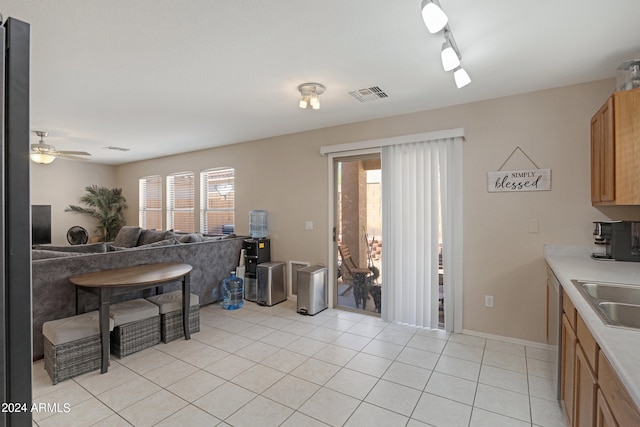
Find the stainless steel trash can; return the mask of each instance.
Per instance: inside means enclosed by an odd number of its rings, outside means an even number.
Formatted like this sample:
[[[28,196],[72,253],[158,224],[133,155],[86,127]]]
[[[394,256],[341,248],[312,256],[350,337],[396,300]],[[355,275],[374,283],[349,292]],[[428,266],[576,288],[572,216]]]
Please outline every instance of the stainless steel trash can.
[[[327,286],[327,280],[328,270],[325,266],[318,264],[297,270],[297,283],[298,287],[297,306],[297,312],[301,314],[314,315],[328,307]]]
[[[271,306],[287,300],[287,294],[285,274],[285,266],[284,262],[265,262],[257,265],[257,298],[256,302],[260,305]]]

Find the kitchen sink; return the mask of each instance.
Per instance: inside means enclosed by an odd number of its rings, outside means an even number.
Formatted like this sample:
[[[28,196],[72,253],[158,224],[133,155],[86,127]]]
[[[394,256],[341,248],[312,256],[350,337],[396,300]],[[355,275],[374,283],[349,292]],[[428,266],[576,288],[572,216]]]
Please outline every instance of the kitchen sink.
[[[579,282],[588,295],[595,299],[599,300],[640,305],[640,287],[625,285]]]
[[[630,304],[615,302],[600,302],[598,305],[603,312],[614,322],[623,327],[636,328],[640,329],[640,305]]]
[[[589,303],[597,314],[606,325],[625,328],[640,329],[640,286],[629,285],[627,284],[592,282],[573,280],[572,282]]]

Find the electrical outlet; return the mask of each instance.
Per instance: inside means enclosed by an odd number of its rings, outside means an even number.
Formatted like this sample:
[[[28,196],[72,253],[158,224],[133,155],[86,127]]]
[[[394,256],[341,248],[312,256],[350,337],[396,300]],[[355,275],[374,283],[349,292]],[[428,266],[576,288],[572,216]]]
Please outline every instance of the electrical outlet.
[[[306,222],[305,220],[305,230],[313,230],[314,226],[312,221],[307,220]]]
[[[493,296],[487,295],[485,297],[485,307],[493,308],[494,298]]]

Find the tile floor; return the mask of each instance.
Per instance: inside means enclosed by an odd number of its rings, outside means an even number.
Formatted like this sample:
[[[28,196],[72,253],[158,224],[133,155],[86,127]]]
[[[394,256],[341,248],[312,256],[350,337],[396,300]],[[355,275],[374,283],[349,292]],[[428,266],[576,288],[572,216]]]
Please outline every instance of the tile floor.
[[[441,331],[421,329],[385,322],[375,317],[336,310],[326,310],[314,316],[303,316],[295,313],[295,303],[288,301],[272,307],[261,307],[248,302],[241,310],[227,311],[214,304],[201,309],[201,332],[192,335],[191,341],[179,340],[157,346],[121,359],[112,358],[108,374],[101,375],[96,371],[52,386],[41,361],[34,363],[33,395],[35,403],[47,403],[53,412],[34,412],[34,425],[41,426],[295,426],[493,426],[564,426],[561,410],[555,398],[555,353],[547,350],[462,334],[449,335]]]

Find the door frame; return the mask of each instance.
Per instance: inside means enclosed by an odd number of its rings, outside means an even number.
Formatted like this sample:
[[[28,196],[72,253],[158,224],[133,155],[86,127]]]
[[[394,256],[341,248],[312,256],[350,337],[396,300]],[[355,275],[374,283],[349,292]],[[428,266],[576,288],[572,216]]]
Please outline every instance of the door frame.
[[[324,146],[320,147],[320,154],[328,156],[328,205],[329,225],[327,233],[329,269],[328,281],[335,284],[336,276],[337,258],[333,233],[335,225],[334,213],[335,205],[333,190],[334,186],[333,163],[333,158],[353,155],[366,154],[383,151],[381,147],[398,144],[453,138],[465,138],[464,128],[453,128],[421,133],[402,135],[377,139],[364,140],[346,143]],[[454,298],[445,298],[445,331],[450,332],[463,332],[463,279],[458,282],[454,283],[452,288],[449,288],[449,295]],[[330,307],[333,307],[333,298],[337,298],[331,285],[328,296]]]
[[[337,275],[337,265],[338,257],[336,229],[337,227],[337,213],[336,208],[337,206],[336,195],[337,197],[335,177],[335,160],[340,158],[353,157],[375,154],[381,155],[381,150],[379,147],[328,153],[328,221],[329,226],[327,238],[328,246],[328,285],[328,300],[330,308],[337,308],[337,295],[336,291]]]

